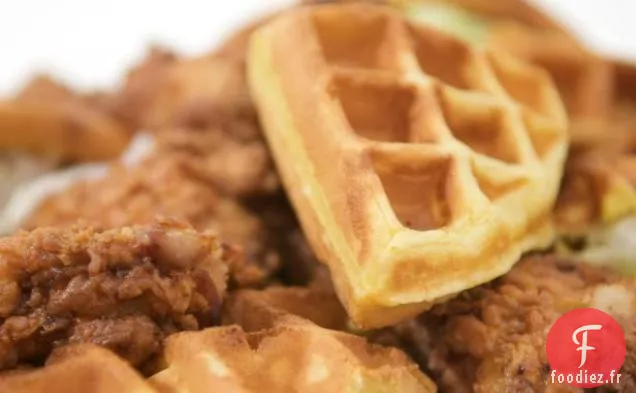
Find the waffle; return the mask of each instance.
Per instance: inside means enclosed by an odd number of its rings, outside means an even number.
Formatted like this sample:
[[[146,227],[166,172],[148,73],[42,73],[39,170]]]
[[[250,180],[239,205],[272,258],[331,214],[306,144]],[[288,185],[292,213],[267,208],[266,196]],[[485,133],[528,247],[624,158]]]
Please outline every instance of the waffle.
[[[385,7],[357,4],[316,6],[289,12],[253,34],[248,61],[250,85],[273,155],[304,230],[319,258],[329,265],[337,291],[354,322],[362,328],[389,325],[425,310],[432,304],[505,273],[524,251],[546,246],[554,239],[549,216],[557,193],[567,148],[567,120],[557,93],[545,72],[505,55],[479,51],[439,31],[405,22],[401,16]]]
[[[605,115],[610,111],[612,94],[612,77],[611,64],[583,47],[566,29],[539,9],[524,0],[427,0],[419,3],[394,1],[406,13],[477,44],[505,51],[525,61],[531,62],[546,69],[552,76],[561,94],[569,114],[574,117],[591,117]]]
[[[610,63],[585,49],[572,38],[558,32],[538,30],[513,23],[503,23],[492,28],[488,41],[490,46],[499,50],[503,50],[521,59],[532,63],[544,68],[550,73],[554,80],[565,104],[569,114],[573,119],[605,116],[610,112],[612,103],[612,68]]]
[[[636,67],[626,64],[616,63],[614,83],[616,87],[613,110],[609,116],[577,122],[571,129],[571,151],[555,215],[561,231],[567,234],[581,234],[600,224],[607,224],[636,213],[636,123]]]
[[[66,349],[55,355],[55,359],[44,368],[32,371],[19,371],[8,374],[0,375],[0,392],[23,393],[37,393],[41,392],[52,393],[86,392],[99,393],[113,393],[117,392],[136,393],[158,393],[148,382],[123,360],[108,350],[92,344],[81,344]]]
[[[262,291],[250,290],[242,290],[230,296],[224,306],[223,318],[224,324],[239,324],[246,332],[255,332],[271,328],[290,318],[297,322],[300,318],[327,329],[338,330],[347,330],[348,318],[346,312],[335,294],[329,289],[310,287],[270,287]]]
[[[298,310],[298,300],[304,299],[308,308],[316,308],[325,312],[313,314],[319,319],[326,322],[321,315],[337,315],[333,308],[336,300],[310,294],[304,289],[286,288],[262,292],[248,291],[236,293],[229,306],[236,322],[247,323],[245,330],[237,325],[198,332],[173,335],[167,340],[166,357],[167,369],[149,379],[163,392],[208,392],[211,386],[224,392],[435,392],[435,387],[401,351],[368,344],[365,339],[345,333],[326,329],[298,316],[288,314],[289,308]]]
[[[222,392],[367,392],[371,391],[434,392],[435,387],[401,351],[369,346],[363,338],[310,325],[299,324],[279,327],[248,335],[236,326],[219,329],[210,329],[202,332],[177,334],[168,339],[166,354],[169,366],[166,370],[152,377],[151,381],[163,392],[208,392],[211,386]]]

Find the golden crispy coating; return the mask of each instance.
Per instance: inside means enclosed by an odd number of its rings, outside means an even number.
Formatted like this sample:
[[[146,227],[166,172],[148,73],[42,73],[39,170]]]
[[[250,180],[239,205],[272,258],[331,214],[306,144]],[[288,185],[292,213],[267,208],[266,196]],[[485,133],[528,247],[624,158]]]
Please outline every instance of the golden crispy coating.
[[[163,79],[154,83],[160,86],[150,100],[144,127],[151,130],[181,129],[189,132],[164,132],[159,138],[160,147],[181,149],[200,157],[200,165],[205,166],[209,177],[220,191],[230,196],[239,198],[271,194],[279,190],[278,178],[263,138],[255,109],[250,98],[246,82],[244,64],[240,61],[225,55],[211,55],[175,62],[167,69]]]
[[[156,133],[160,147],[170,150],[181,150],[199,156],[201,167],[205,165],[208,177],[220,192],[232,197],[243,198],[276,193],[279,189],[278,179],[261,133],[256,112],[251,101],[245,79],[244,62],[228,51],[220,51],[216,53],[191,59],[180,59],[165,50],[153,48],[143,62],[130,72],[122,89],[116,93],[97,98],[101,106],[116,118],[121,119],[134,130],[144,130]]]
[[[183,220],[200,230],[212,230],[221,234],[223,240],[241,246],[255,265],[233,265],[233,278],[241,285],[253,285],[260,282],[278,267],[278,256],[268,248],[269,236],[263,223],[258,217],[233,200],[219,194],[213,186],[191,161],[190,157],[183,155],[162,155],[156,154],[149,157],[134,168],[116,164],[103,179],[79,183],[65,191],[48,199],[39,207],[25,224],[25,228],[34,228],[42,226],[71,226],[79,220],[103,228],[113,228],[126,225],[147,223],[160,216]]]
[[[118,156],[124,149],[131,136],[121,124],[60,84],[46,77],[36,77],[14,100],[0,102],[0,148],[23,150],[34,154],[52,156],[74,161],[96,161],[110,159]]]
[[[550,385],[549,380],[550,369],[546,359],[545,342],[548,331],[557,318],[574,308],[593,307],[606,311],[617,319],[625,332],[628,343],[628,358],[621,371],[623,376],[618,385],[601,389],[600,391],[632,392],[636,387],[634,355],[636,351],[636,286],[632,280],[621,278],[613,273],[586,265],[578,261],[566,260],[551,256],[534,256],[525,258],[507,275],[493,282],[466,292],[445,304],[438,306],[414,320],[383,332],[376,337],[381,342],[394,344],[406,348],[425,370],[430,370],[442,390],[455,393],[527,392],[581,392],[581,390],[564,386]]]
[[[150,129],[159,129],[172,125],[179,120],[180,112],[194,105],[207,105],[211,106],[223,104],[227,106],[249,106],[250,102],[243,70],[238,63],[228,58],[209,55],[202,57],[182,60],[174,63],[167,69],[164,78],[158,84],[157,92],[150,98],[146,122],[146,127]]]
[[[155,46],[150,48],[142,62],[129,71],[120,90],[104,94],[99,100],[101,106],[133,131],[151,131],[146,128],[146,117],[152,101],[161,87],[171,66],[178,62],[178,56],[164,48]]]
[[[306,267],[314,266],[315,260],[304,249],[304,238],[299,233],[295,219],[280,189],[278,178],[259,126],[257,116],[246,88],[243,62],[223,52],[190,60],[180,60],[170,53],[154,49],[143,63],[131,72],[123,89],[115,96],[106,97],[123,108],[136,108],[137,119],[129,120],[143,128],[154,123],[158,129],[155,133],[156,146],[153,155],[135,168],[114,165],[105,179],[79,184],[45,201],[25,224],[29,228],[44,225],[69,225],[79,219],[108,227],[151,220],[158,215],[181,218],[190,222],[197,228],[218,230],[224,238],[244,248],[250,260],[256,262],[239,271],[233,270],[233,279],[242,285],[256,285],[279,268],[280,253],[289,259],[303,253]],[[293,282],[306,282],[307,274],[298,271],[297,264],[290,264],[294,275],[304,276]]]
[[[202,130],[184,127],[174,130],[158,133],[157,138],[157,150],[163,155],[169,155],[174,154],[187,157],[190,165],[197,168],[197,172],[204,174],[209,183],[221,194],[233,198],[251,198],[271,195],[279,190],[279,180],[274,168],[268,149],[260,136],[260,129],[247,119],[243,120],[238,116],[227,114],[235,119],[232,123]]]
[[[0,369],[11,369],[22,363],[37,363],[45,360],[52,348],[77,343],[94,343],[111,349],[135,365],[140,365],[159,351],[161,339],[168,334],[182,330],[195,330],[214,324],[226,286],[226,274],[229,255],[211,233],[197,233],[191,226],[175,222],[164,221],[142,226],[123,227],[104,231],[88,227],[74,227],[69,229],[41,228],[0,239],[0,318]]]

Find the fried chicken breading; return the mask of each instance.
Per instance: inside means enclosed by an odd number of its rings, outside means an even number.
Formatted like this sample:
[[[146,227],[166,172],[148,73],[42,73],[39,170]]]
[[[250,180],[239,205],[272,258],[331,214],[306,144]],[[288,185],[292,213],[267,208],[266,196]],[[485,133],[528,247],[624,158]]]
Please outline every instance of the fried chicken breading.
[[[4,148],[16,149],[39,155],[58,157],[70,161],[99,161],[117,157],[125,148],[130,139],[130,133],[122,124],[88,100],[53,79],[43,76],[35,77],[13,100],[0,102],[0,146]]]
[[[153,99],[162,86],[160,82],[164,80],[170,67],[178,61],[179,57],[171,51],[163,47],[153,46],[148,51],[144,59],[137,65],[129,71],[120,90],[103,94],[99,100],[101,107],[115,118],[120,120],[126,127],[135,131],[143,130],[145,126],[145,117]]]
[[[26,223],[27,229],[44,225],[69,225],[80,219],[105,227],[147,222],[158,215],[186,220],[197,228],[218,230],[225,239],[244,248],[252,264],[232,271],[233,280],[241,286],[254,286],[277,273],[281,257],[289,261],[289,272],[283,273],[283,279],[294,275],[292,283],[304,285],[316,263],[299,230],[292,210],[283,193],[270,155],[262,135],[256,112],[251,101],[245,79],[245,65],[240,55],[245,49],[241,47],[234,51],[223,50],[215,54],[190,60],[180,60],[170,53],[154,50],[144,63],[131,72],[120,97],[125,102],[135,102],[139,118],[135,120],[142,127],[155,123],[155,149],[153,155],[135,168],[114,165],[106,179],[82,183],[46,200]],[[291,260],[300,255],[304,260],[297,262]],[[200,78],[208,82],[197,85]]]
[[[168,149],[190,149],[198,154],[203,165],[207,165],[209,175],[219,190],[230,196],[240,198],[257,195],[269,195],[280,190],[277,174],[262,135],[256,111],[251,100],[246,80],[244,59],[234,53],[222,51],[195,58],[180,59],[170,52],[155,48],[150,51],[145,61],[130,72],[122,89],[111,96],[111,110],[114,116],[125,119],[137,129],[162,133],[158,138],[161,145]]]
[[[115,228],[120,226],[147,223],[160,216],[186,221],[199,230],[212,230],[220,234],[223,240],[243,247],[252,265],[232,265],[232,278],[241,286],[249,286],[260,282],[278,267],[278,259],[276,253],[268,248],[269,236],[262,221],[254,214],[233,200],[220,195],[199,168],[196,159],[185,155],[167,155],[153,154],[134,167],[115,165],[104,179],[79,183],[63,192],[48,199],[38,208],[25,225],[27,229],[43,226],[71,226],[79,220],[101,228]]]
[[[242,198],[257,195],[270,195],[278,191],[280,187],[274,165],[262,135],[257,114],[250,97],[246,80],[244,63],[229,57],[211,55],[177,62],[171,67],[148,108],[146,128],[158,131],[169,130],[178,132],[163,132],[158,137],[160,148],[188,150],[200,157],[201,164],[206,166],[210,178],[219,190],[231,197]]]
[[[441,391],[457,393],[467,392],[486,393],[513,392],[582,392],[577,388],[550,383],[550,370],[545,351],[545,344],[548,331],[557,318],[574,308],[589,307],[601,309],[615,317],[624,330],[628,346],[628,356],[622,370],[620,384],[598,388],[598,392],[632,392],[636,390],[636,284],[628,279],[623,279],[611,272],[553,256],[530,256],[521,261],[510,273],[488,284],[470,290],[422,315],[417,319],[375,334],[375,340],[405,348],[421,366],[435,376]]]
[[[0,369],[9,369],[21,364],[42,363],[53,349],[70,344],[91,343],[111,349],[134,365],[141,365],[159,351],[163,337],[181,330],[197,330],[215,323],[225,291],[228,259],[232,256],[210,232],[197,233],[191,226],[173,221],[160,221],[148,225],[125,227],[104,231],[84,226],[76,226],[70,229],[42,228],[0,239]]]
[[[198,172],[203,173],[216,190],[226,196],[232,198],[243,198],[270,194],[279,190],[279,179],[273,167],[268,149],[258,135],[241,134],[240,121],[237,117],[234,130],[229,125],[224,128],[219,127],[203,130],[184,128],[160,133],[157,137],[158,150],[162,152],[179,154],[189,156],[190,164],[198,167]],[[254,128],[246,124],[245,129]]]

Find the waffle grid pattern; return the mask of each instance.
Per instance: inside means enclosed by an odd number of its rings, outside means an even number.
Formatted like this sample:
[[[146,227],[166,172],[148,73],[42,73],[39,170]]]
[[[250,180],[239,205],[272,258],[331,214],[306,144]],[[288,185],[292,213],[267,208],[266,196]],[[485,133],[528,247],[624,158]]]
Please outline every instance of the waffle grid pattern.
[[[433,34],[424,27],[408,26],[400,20],[383,14],[371,15],[354,29],[343,31],[347,20],[322,20],[318,12],[314,19],[315,32],[332,77],[331,92],[339,104],[334,111],[348,120],[350,135],[358,135],[357,141],[373,159],[374,165],[397,217],[406,228],[424,230],[442,228],[453,220],[503,196],[526,183],[541,164],[541,156],[559,141],[558,129],[533,125],[552,121],[544,109],[550,107],[550,96],[545,94],[545,75],[535,69],[525,68],[492,53],[480,57],[476,51],[454,39]],[[464,190],[452,204],[445,203],[447,188]],[[455,176],[464,180],[461,184],[449,185],[450,171],[455,171]],[[330,36],[334,31],[343,33],[339,37]],[[448,64],[448,58],[457,60],[454,64]],[[404,161],[403,156],[411,156],[413,160]],[[349,48],[362,48],[355,53]]]
[[[329,265],[338,291],[353,321],[365,327],[379,327],[403,320],[452,295],[506,273],[525,251],[546,246],[554,239],[549,215],[557,194],[567,149],[567,119],[555,88],[546,72],[502,54],[474,49],[457,39],[426,27],[411,25],[387,7],[353,4],[316,6],[291,12],[254,34],[250,52],[250,83],[276,163],[307,235],[318,256]]]

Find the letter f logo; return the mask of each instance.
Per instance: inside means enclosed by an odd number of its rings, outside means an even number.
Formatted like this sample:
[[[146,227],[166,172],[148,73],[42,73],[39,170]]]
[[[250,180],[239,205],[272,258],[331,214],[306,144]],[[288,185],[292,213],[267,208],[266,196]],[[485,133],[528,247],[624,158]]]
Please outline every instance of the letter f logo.
[[[580,345],[577,349],[577,351],[581,351],[581,362],[578,368],[581,368],[585,364],[586,360],[587,351],[595,350],[596,348],[587,345],[588,341],[588,331],[593,330],[601,330],[602,325],[585,325],[575,330],[572,336],[572,339],[575,344]],[[578,334],[582,332],[582,339],[580,343],[577,337]]]

